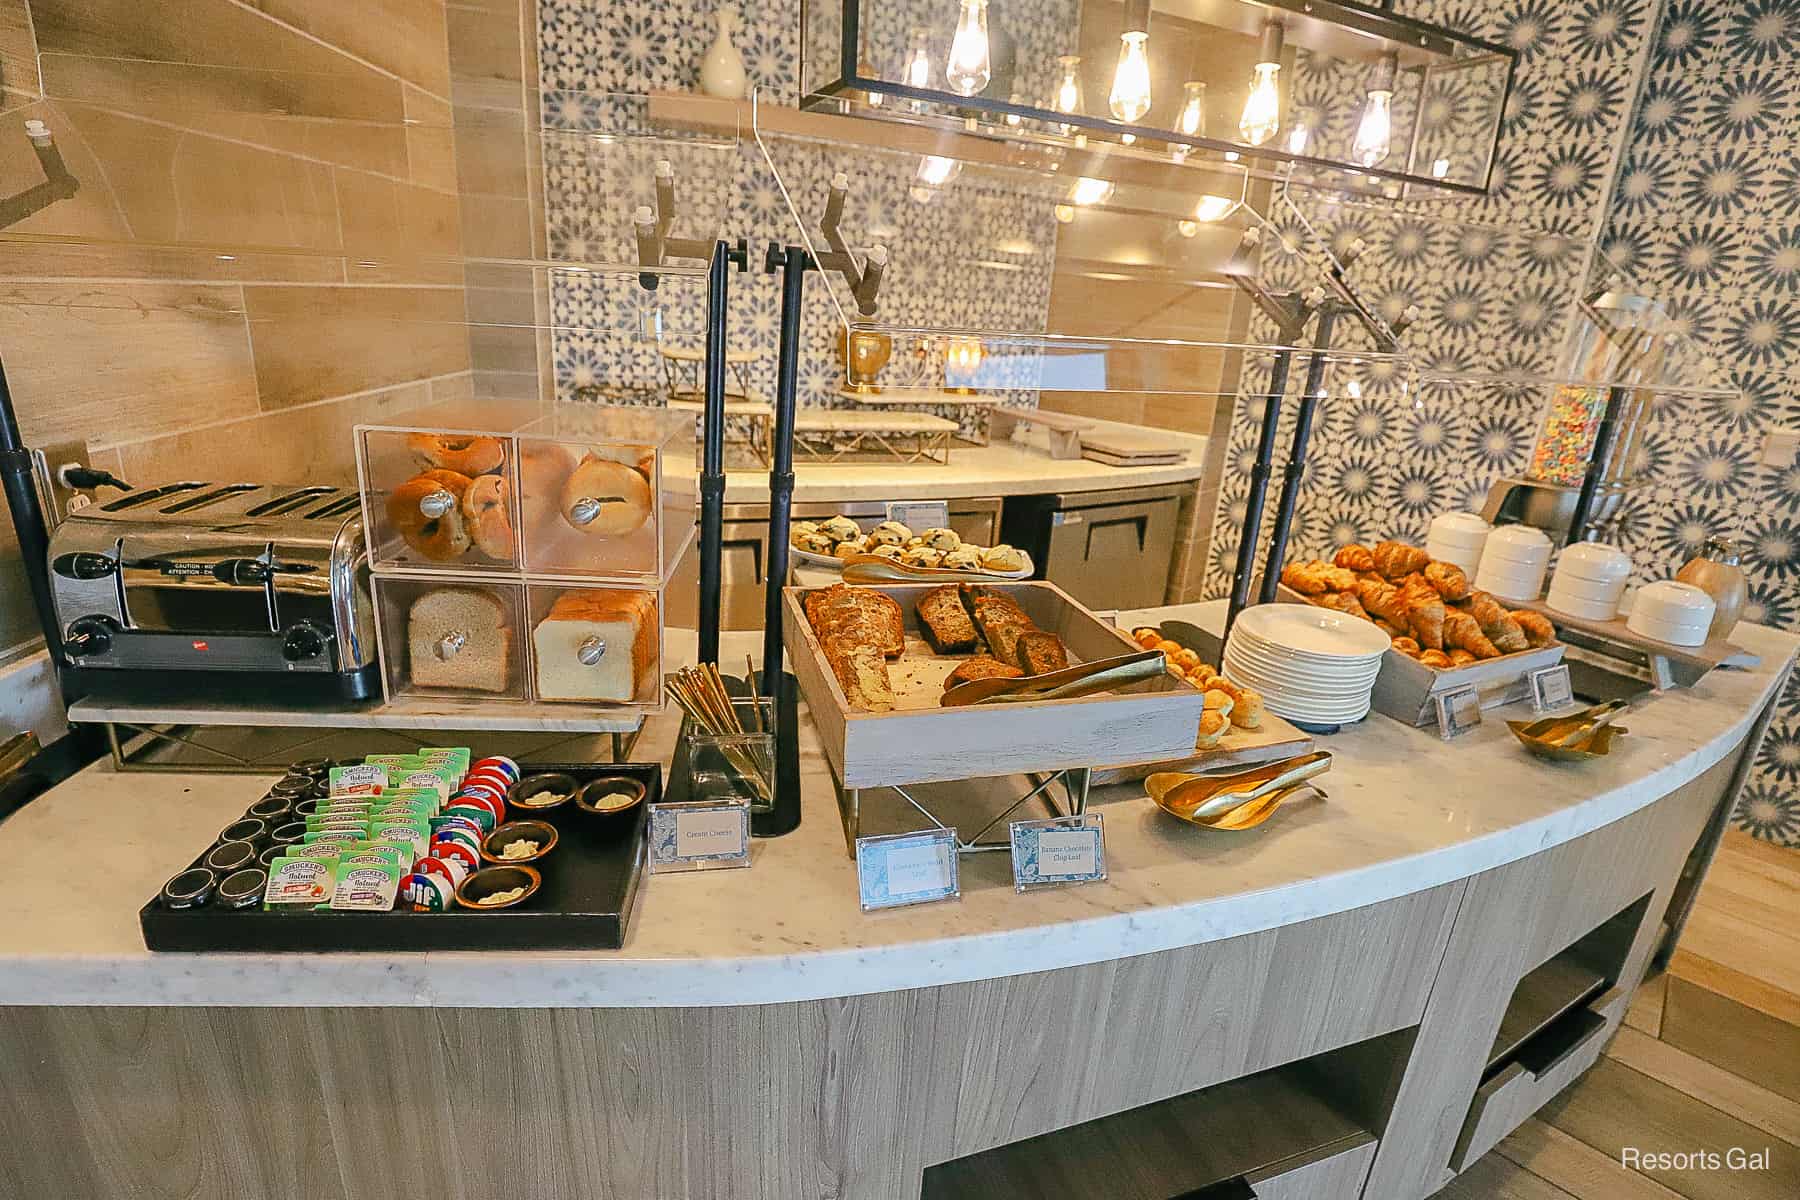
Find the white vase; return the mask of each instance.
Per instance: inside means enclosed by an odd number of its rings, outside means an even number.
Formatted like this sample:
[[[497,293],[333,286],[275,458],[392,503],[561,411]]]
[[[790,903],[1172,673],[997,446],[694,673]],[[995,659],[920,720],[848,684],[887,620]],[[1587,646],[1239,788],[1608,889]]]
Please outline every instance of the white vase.
[[[717,36],[702,62],[700,80],[702,91],[711,96],[728,99],[741,100],[747,96],[749,88],[744,62],[730,38],[738,26],[738,14],[734,5],[722,4],[716,12]]]

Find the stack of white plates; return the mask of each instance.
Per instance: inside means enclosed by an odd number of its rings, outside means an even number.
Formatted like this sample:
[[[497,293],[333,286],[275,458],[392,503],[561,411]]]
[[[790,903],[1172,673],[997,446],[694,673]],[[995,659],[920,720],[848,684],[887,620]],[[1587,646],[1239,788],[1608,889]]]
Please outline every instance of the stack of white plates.
[[[1269,604],[1242,611],[1234,625],[1224,653],[1223,674],[1234,683],[1260,691],[1269,710],[1284,718],[1315,724],[1344,724],[1362,719],[1369,712],[1371,691],[1391,640],[1371,622],[1307,604]]]

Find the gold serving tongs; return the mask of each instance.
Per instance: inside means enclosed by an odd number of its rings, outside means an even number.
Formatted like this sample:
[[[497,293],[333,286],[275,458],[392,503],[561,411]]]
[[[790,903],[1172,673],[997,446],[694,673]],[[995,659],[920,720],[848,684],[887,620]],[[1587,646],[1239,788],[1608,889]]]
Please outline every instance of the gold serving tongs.
[[[1191,823],[1223,829],[1247,828],[1266,820],[1280,804],[1302,790],[1302,784],[1330,770],[1332,757],[1328,751],[1315,752],[1231,774],[1203,776],[1172,772],[1154,773],[1145,780],[1145,790],[1164,811]]]
[[[994,677],[971,680],[948,689],[940,699],[940,706],[952,707],[986,703],[1019,703],[1075,698],[1159,677],[1167,672],[1165,657],[1160,651],[1143,651],[1138,653],[1098,660],[1043,674],[1008,678]]]
[[[856,555],[846,560],[842,573],[845,582],[855,584],[901,583],[933,582],[937,583],[968,582],[976,583],[1013,582],[1009,577],[980,570],[913,567],[884,557],[872,555]]]
[[[1600,757],[1610,752],[1612,737],[1628,732],[1610,723],[1630,707],[1625,700],[1616,700],[1570,714],[1545,718],[1530,722],[1507,721],[1509,728],[1528,750],[1543,757],[1567,761]]]

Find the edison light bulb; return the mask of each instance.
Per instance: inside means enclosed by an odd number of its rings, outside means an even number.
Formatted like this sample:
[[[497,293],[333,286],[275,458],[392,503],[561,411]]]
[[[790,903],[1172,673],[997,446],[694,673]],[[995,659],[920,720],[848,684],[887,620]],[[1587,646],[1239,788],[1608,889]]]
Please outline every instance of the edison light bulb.
[[[1076,217],[1076,210],[1072,205],[1064,204],[1059,204],[1054,207],[1055,220],[1062,224],[1072,223]]]
[[[1185,95],[1183,105],[1177,120],[1177,128],[1180,133],[1196,137],[1205,135],[1205,112],[1206,86],[1205,82],[1189,81],[1184,86]]]
[[[929,88],[931,77],[931,65],[927,43],[928,33],[922,29],[914,29],[913,34],[913,46],[902,73],[903,82],[910,87],[921,89]]]
[[[923,157],[916,172],[917,183],[933,188],[939,188],[951,182],[960,174],[962,162],[953,158],[932,155]]]
[[[1271,20],[1264,25],[1258,59],[1253,71],[1252,86],[1240,118],[1239,131],[1242,137],[1252,145],[1263,145],[1279,130],[1280,96],[1277,82],[1283,37],[1283,26]]]
[[[1435,160],[1430,171],[1434,179],[1443,179],[1448,175],[1451,165],[1450,158],[1442,157]]]
[[[1231,214],[1238,206],[1239,202],[1230,198],[1211,194],[1204,194],[1197,203],[1194,213],[1194,219],[1202,223],[1214,223]]]
[[[1253,83],[1239,122],[1239,131],[1245,140],[1254,145],[1260,145],[1266,142],[1278,131],[1280,99],[1277,81],[1279,63],[1258,63],[1254,69]]]
[[[1071,114],[1080,113],[1083,108],[1083,97],[1078,72],[1081,60],[1079,56],[1060,56],[1058,61],[1063,70],[1063,75],[1054,97],[1056,110]]]
[[[991,78],[991,65],[987,15],[987,0],[962,0],[960,16],[950,49],[945,70],[946,78],[952,89],[964,96],[973,96],[986,88]]]
[[[1305,153],[1310,137],[1310,130],[1304,122],[1296,124],[1291,130],[1287,140],[1287,147],[1289,152],[1296,155]]]
[[[1181,237],[1190,239],[1196,237],[1199,231],[1199,223],[1194,220],[1185,219],[1178,222],[1177,230]]]
[[[1370,81],[1362,114],[1352,146],[1352,158],[1365,167],[1373,167],[1387,158],[1391,150],[1393,92],[1398,70],[1398,55],[1388,54],[1381,58]]]
[[[1123,121],[1136,121],[1145,115],[1151,107],[1151,85],[1147,46],[1148,36],[1146,32],[1134,30],[1122,34],[1119,58],[1109,98],[1109,107],[1114,116]]]
[[[1070,195],[1070,199],[1074,205],[1085,207],[1103,203],[1110,199],[1114,192],[1116,186],[1109,181],[1082,176],[1075,184]]]

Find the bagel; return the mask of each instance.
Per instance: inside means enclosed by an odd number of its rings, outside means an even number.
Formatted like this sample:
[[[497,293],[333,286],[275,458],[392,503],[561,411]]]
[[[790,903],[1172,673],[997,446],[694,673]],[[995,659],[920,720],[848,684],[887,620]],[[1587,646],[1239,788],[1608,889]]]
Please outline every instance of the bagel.
[[[446,469],[468,477],[499,471],[504,463],[504,448],[499,438],[479,435],[442,435],[417,432],[408,435],[407,446],[419,467]]]
[[[556,519],[564,486],[575,467],[575,457],[568,447],[560,443],[526,440],[520,444],[518,470],[520,502],[520,527],[531,557],[537,559],[541,557],[536,545],[537,540],[551,538],[558,530],[559,524]]]
[[[446,469],[431,469],[403,483],[390,494],[386,507],[388,520],[408,545],[432,561],[450,561],[461,557],[470,547],[471,539],[464,522],[462,502],[472,483],[467,476]],[[421,509],[421,502],[436,492],[451,493],[453,502],[441,516],[433,517]]]
[[[484,475],[472,480],[462,498],[461,507],[468,532],[476,548],[489,557],[497,560],[510,561],[515,553],[508,484],[503,475]]]
[[[640,471],[630,466],[590,455],[583,458],[564,484],[561,494],[561,517],[571,528],[591,536],[618,537],[635,532],[649,521],[652,511],[652,496],[649,483]],[[580,508],[588,501],[598,502],[598,513],[587,521],[580,520]]]

